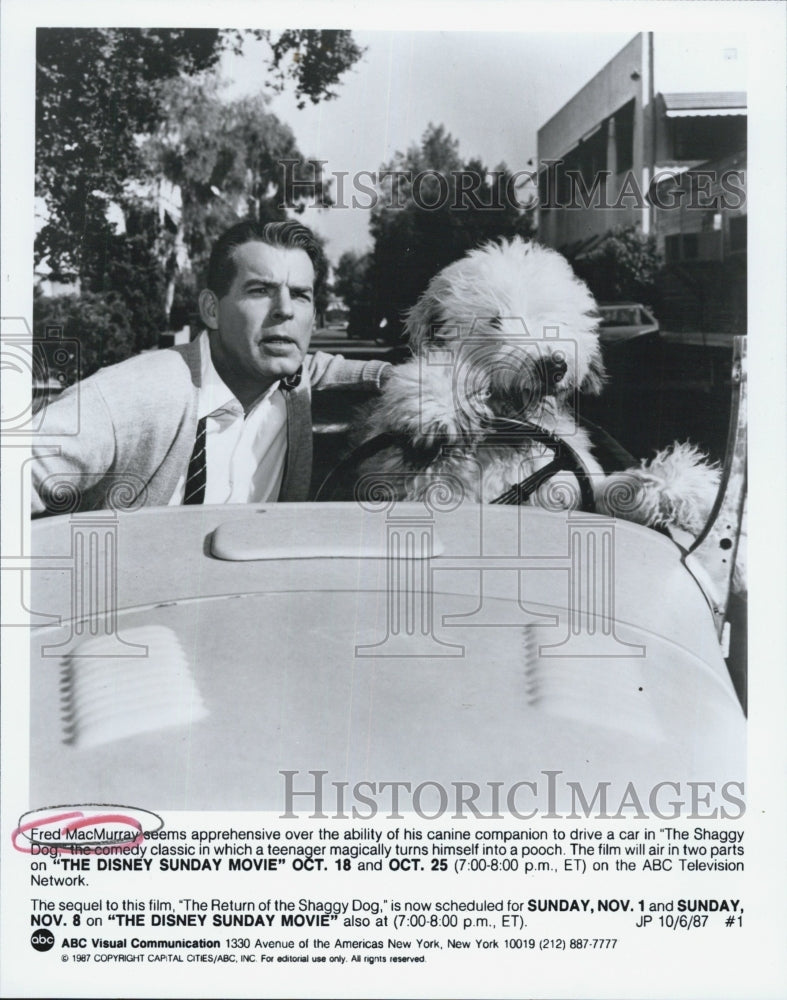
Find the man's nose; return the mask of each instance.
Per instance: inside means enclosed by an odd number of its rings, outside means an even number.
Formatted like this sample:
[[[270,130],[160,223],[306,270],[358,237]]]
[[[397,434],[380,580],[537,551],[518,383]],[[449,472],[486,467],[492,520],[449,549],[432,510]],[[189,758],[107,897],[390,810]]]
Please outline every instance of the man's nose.
[[[274,302],[274,309],[276,314],[284,318],[289,318],[293,316],[293,310],[292,301],[289,289],[286,285],[280,285],[276,292]]]

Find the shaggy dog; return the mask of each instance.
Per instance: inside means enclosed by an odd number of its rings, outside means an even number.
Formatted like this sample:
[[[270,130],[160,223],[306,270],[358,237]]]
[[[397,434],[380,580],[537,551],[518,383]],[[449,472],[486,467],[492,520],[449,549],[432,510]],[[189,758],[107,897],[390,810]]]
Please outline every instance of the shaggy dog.
[[[439,478],[459,484],[464,498],[482,502],[529,503],[554,508],[595,506],[596,511],[654,527],[683,530],[697,536],[707,519],[718,491],[719,473],[692,445],[677,444],[642,464],[607,475],[598,459],[592,434],[578,418],[580,393],[598,394],[604,385],[604,369],[596,330],[598,321],[593,298],[562,256],[552,250],[516,238],[475,249],[437,274],[408,316],[406,326],[413,358],[395,368],[380,397],[365,414],[360,485],[387,480],[399,498],[421,499]]]

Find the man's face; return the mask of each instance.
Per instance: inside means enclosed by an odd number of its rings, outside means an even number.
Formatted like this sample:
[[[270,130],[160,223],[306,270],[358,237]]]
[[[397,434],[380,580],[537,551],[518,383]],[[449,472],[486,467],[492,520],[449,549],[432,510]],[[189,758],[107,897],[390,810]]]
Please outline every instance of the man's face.
[[[211,352],[218,370],[233,391],[237,388],[229,383],[228,378],[245,387],[258,384],[261,392],[279,379],[294,374],[300,366],[309,346],[314,320],[314,269],[308,254],[302,249],[276,247],[258,242],[248,242],[235,249],[233,256],[236,273],[229,291],[212,305],[214,312],[211,336]]]

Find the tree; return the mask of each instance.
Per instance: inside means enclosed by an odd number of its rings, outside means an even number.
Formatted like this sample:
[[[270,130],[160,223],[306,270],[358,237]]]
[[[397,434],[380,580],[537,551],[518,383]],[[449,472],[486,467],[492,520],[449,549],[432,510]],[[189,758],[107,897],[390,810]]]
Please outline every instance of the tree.
[[[261,222],[285,220],[288,209],[300,215],[306,204],[328,207],[332,202],[318,161],[306,159],[298,148],[292,130],[269,110],[269,99],[264,93],[229,102],[222,99],[220,82],[213,76],[172,80],[162,87],[162,97],[167,109],[165,121],[142,147],[151,176],[163,177],[178,191],[181,202],[181,212],[167,215],[167,229],[158,243],[167,278],[165,309],[169,316],[179,281],[196,294],[195,274],[204,278],[211,247],[222,231],[240,219],[251,218]],[[314,303],[318,313],[325,308],[327,291],[321,288]],[[189,266],[183,268],[178,252],[181,247]]]
[[[347,302],[351,312],[351,327],[367,322],[375,332],[384,321],[387,336],[396,341],[402,331],[404,312],[412,306],[436,272],[477,245],[494,238],[533,234],[532,213],[523,209],[513,191],[513,181],[504,164],[490,172],[479,159],[461,160],[458,142],[441,126],[429,125],[418,146],[414,146],[381,168],[380,200],[371,212],[370,229],[374,242],[370,263],[366,263],[362,297]]]
[[[292,85],[300,102],[333,98],[335,83],[362,54],[347,31],[242,32],[207,29],[64,29],[39,29],[37,36],[36,194],[44,201],[46,221],[35,238],[36,265],[47,264],[51,279],[79,282],[82,289],[96,295],[118,293],[128,309],[134,334],[130,352],[151,346],[168,324],[172,304],[192,279],[181,270],[182,258],[190,252],[201,265],[214,235],[240,217],[282,218],[285,205],[297,208],[299,196],[328,201],[319,175],[315,176],[296,147],[291,131],[266,110],[264,96],[224,106],[208,79],[226,48],[240,53],[247,38],[267,41],[263,78],[270,92]],[[177,211],[164,211],[161,186],[165,181],[183,202]],[[283,157],[296,163],[287,180],[276,181]],[[112,209],[123,218],[123,226],[110,219]],[[297,198],[291,182],[310,181],[300,187]]]
[[[270,31],[224,31],[213,29],[98,29],[44,28],[37,32],[36,193],[45,201],[49,220],[36,238],[36,263],[46,257],[54,278],[68,279],[80,274],[82,237],[90,218],[105,215],[108,203],[122,198],[128,180],[146,173],[139,140],[154,133],[167,118],[167,82],[213,70],[226,48],[241,52],[245,38],[251,36],[270,43],[265,63],[268,89],[276,91],[291,83],[301,104],[335,97],[335,83],[363,55],[348,31],[286,30],[274,37]]]
[[[278,37],[272,40],[270,31],[256,31],[256,35],[270,41],[273,67],[275,71],[275,90],[283,90],[288,81],[294,81],[298,108],[304,108],[307,99],[312,103],[335,98],[338,94],[332,87],[347,70],[359,60],[363,53],[347,30],[327,30],[298,29],[282,31]]]
[[[48,298],[35,293],[33,338],[41,357],[45,374],[65,387],[107,365],[126,359],[134,353],[133,348],[135,331],[129,311],[121,296],[114,292],[106,293],[83,292],[78,295],[67,295]],[[79,343],[79,351],[61,350],[61,339],[67,344],[74,342]]]
[[[353,251],[346,251],[340,257],[334,272],[334,292],[339,296],[350,311],[347,331],[349,337],[362,337],[371,338],[376,334],[375,317],[377,313],[375,290],[372,279],[374,258],[372,253],[359,254]]]
[[[212,244],[221,231],[244,217],[270,222],[286,218],[286,207],[302,212],[304,203],[331,204],[327,186],[323,183],[319,166],[306,160],[298,148],[292,130],[269,111],[269,99],[262,94],[230,102],[222,101],[220,84],[215,77],[173,79],[162,86],[161,95],[167,111],[159,127],[141,148],[150,177],[164,177],[180,193],[181,211],[169,214],[168,225],[173,237],[161,247],[169,261],[179,242],[183,244],[193,271],[203,272]]]
[[[216,64],[220,51],[218,31],[186,30],[80,29],[58,28],[37,31],[36,172],[36,193],[45,200],[49,220],[36,238],[36,262],[46,257],[54,277],[67,279],[80,274],[83,248],[81,237],[95,219],[105,216],[108,202],[121,196],[125,182],[144,170],[136,137],[151,131],[162,118],[159,85],[167,79],[208,69]]]
[[[577,275],[587,283],[594,296],[600,301],[638,301],[652,306],[656,304],[656,280],[663,263],[653,234],[645,235],[635,226],[611,229],[593,250],[579,258],[572,260],[572,265]]]

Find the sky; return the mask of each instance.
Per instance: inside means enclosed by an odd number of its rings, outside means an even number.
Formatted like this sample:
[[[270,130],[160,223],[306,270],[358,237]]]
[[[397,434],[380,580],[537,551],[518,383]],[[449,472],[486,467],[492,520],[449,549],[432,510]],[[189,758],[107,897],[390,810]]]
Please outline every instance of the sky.
[[[376,170],[396,153],[418,142],[429,123],[442,124],[459,141],[462,158],[479,157],[491,170],[503,161],[512,170],[528,170],[537,153],[537,130],[620,49],[635,35],[633,31],[602,34],[508,33],[472,31],[434,32],[354,31],[356,42],[366,50],[362,58],[342,79],[336,99],[298,110],[291,92],[273,98],[271,109],[292,128],[303,155],[327,161],[326,172]],[[368,209],[307,210],[302,219],[328,239],[328,256],[335,262],[345,249],[363,250],[369,247]],[[264,75],[255,45],[249,45],[245,57],[226,56],[221,73],[232,81],[227,97],[236,97],[258,91]]]

